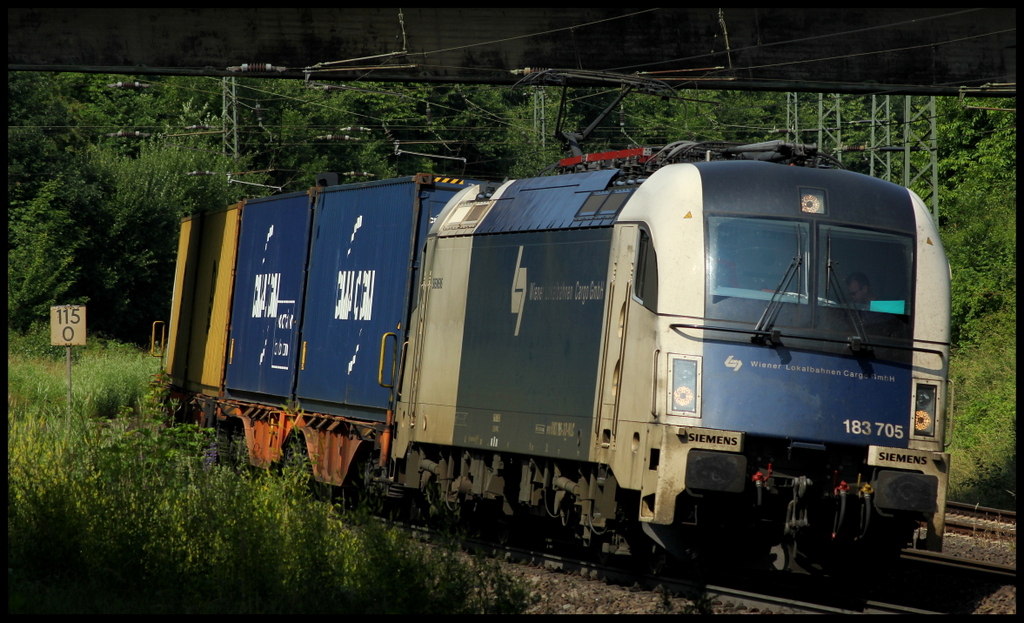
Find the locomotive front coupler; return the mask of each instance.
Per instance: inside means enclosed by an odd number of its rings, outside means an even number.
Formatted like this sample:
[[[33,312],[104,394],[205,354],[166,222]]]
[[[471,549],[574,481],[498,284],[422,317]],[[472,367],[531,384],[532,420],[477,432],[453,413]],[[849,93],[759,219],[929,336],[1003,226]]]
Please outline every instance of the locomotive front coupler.
[[[806,495],[807,489],[813,486],[813,481],[805,476],[800,476],[793,480],[793,498],[787,506],[784,533],[786,535],[794,535],[801,529],[810,526],[807,513]]]

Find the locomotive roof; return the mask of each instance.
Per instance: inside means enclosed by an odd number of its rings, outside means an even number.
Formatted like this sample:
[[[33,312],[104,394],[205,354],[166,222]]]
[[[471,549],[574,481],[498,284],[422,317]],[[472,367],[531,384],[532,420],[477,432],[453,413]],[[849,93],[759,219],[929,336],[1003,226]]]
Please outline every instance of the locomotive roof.
[[[799,187],[828,188],[831,213],[817,217],[824,220],[853,222],[907,232],[915,231],[914,215],[905,188],[850,171],[830,170],[747,161],[692,163],[700,172],[703,183],[705,208],[716,211],[786,216],[792,216]],[[611,168],[587,172],[514,180],[506,184],[494,200],[464,200],[462,205],[476,207],[462,216],[454,215],[442,235],[473,235],[613,226],[623,206],[642,181],[621,174],[619,169]]]
[[[594,193],[612,193],[616,191],[606,189],[611,181],[618,173],[617,169],[516,180],[510,183],[494,203],[483,220],[473,233],[478,234],[563,229],[612,225],[617,214],[598,211],[580,214],[581,210]]]

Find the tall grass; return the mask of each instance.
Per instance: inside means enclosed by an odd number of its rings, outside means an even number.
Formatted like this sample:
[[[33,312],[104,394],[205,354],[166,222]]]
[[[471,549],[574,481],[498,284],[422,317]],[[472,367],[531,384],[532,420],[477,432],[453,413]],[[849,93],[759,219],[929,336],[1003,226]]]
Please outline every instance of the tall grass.
[[[524,608],[524,591],[485,561],[467,560],[452,549],[426,548],[377,521],[362,521],[308,495],[308,465],[296,464],[282,470],[234,469],[214,464],[203,454],[212,442],[212,431],[181,425],[168,427],[145,388],[155,365],[142,354],[118,352],[87,353],[75,367],[73,410],[68,417],[62,362],[9,356],[8,465],[8,599],[10,612],[312,612],[381,613],[518,612]]]
[[[951,356],[950,375],[955,385],[955,397],[950,414],[953,430],[950,449],[952,456],[950,498],[959,501],[1016,510],[1016,320],[1015,311],[989,315],[989,326],[981,332],[977,343],[959,350]]]

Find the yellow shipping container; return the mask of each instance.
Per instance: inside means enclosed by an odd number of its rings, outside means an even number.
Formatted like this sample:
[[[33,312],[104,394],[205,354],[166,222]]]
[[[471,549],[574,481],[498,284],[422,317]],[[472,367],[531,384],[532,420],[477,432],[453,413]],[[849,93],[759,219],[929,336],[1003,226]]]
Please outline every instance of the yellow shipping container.
[[[229,325],[237,246],[238,228],[242,202],[221,210],[195,215],[182,220],[174,285],[167,366],[172,385],[191,391],[216,396],[223,395],[226,348]]]

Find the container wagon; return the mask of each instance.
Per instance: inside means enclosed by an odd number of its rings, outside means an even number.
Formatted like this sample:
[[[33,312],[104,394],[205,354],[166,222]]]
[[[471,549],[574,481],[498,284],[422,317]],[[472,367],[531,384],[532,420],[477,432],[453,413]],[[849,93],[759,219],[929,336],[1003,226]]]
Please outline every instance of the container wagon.
[[[419,280],[419,255],[429,227],[449,199],[469,183],[455,178],[422,174],[390,180],[314,188],[307,191],[248,200],[219,211],[183,219],[174,288],[167,366],[173,395],[189,419],[209,426],[241,422],[252,463],[265,466],[281,457],[283,445],[294,429],[301,432],[318,479],[341,486],[349,479],[353,459],[385,440],[400,350],[406,339],[410,296]]]
[[[593,154],[563,162],[564,175],[472,184],[426,176],[325,188],[237,205],[237,251],[192,248],[196,225],[185,221],[176,284],[175,352],[170,363],[175,389],[197,422],[241,421],[252,462],[262,466],[280,458],[286,438],[301,439],[318,480],[336,485],[375,486],[416,503],[471,508],[484,525],[523,529],[588,545],[607,555],[631,554],[655,560],[702,542],[779,568],[895,555],[909,543],[941,550],[949,454],[943,450],[949,345],[949,269],[936,228],[920,199],[906,188],[836,168],[813,146],[774,142],[749,146],[681,141],[667,146]],[[234,275],[225,281],[208,277],[217,258],[234,258]],[[232,245],[230,234],[211,229],[209,239]]]

